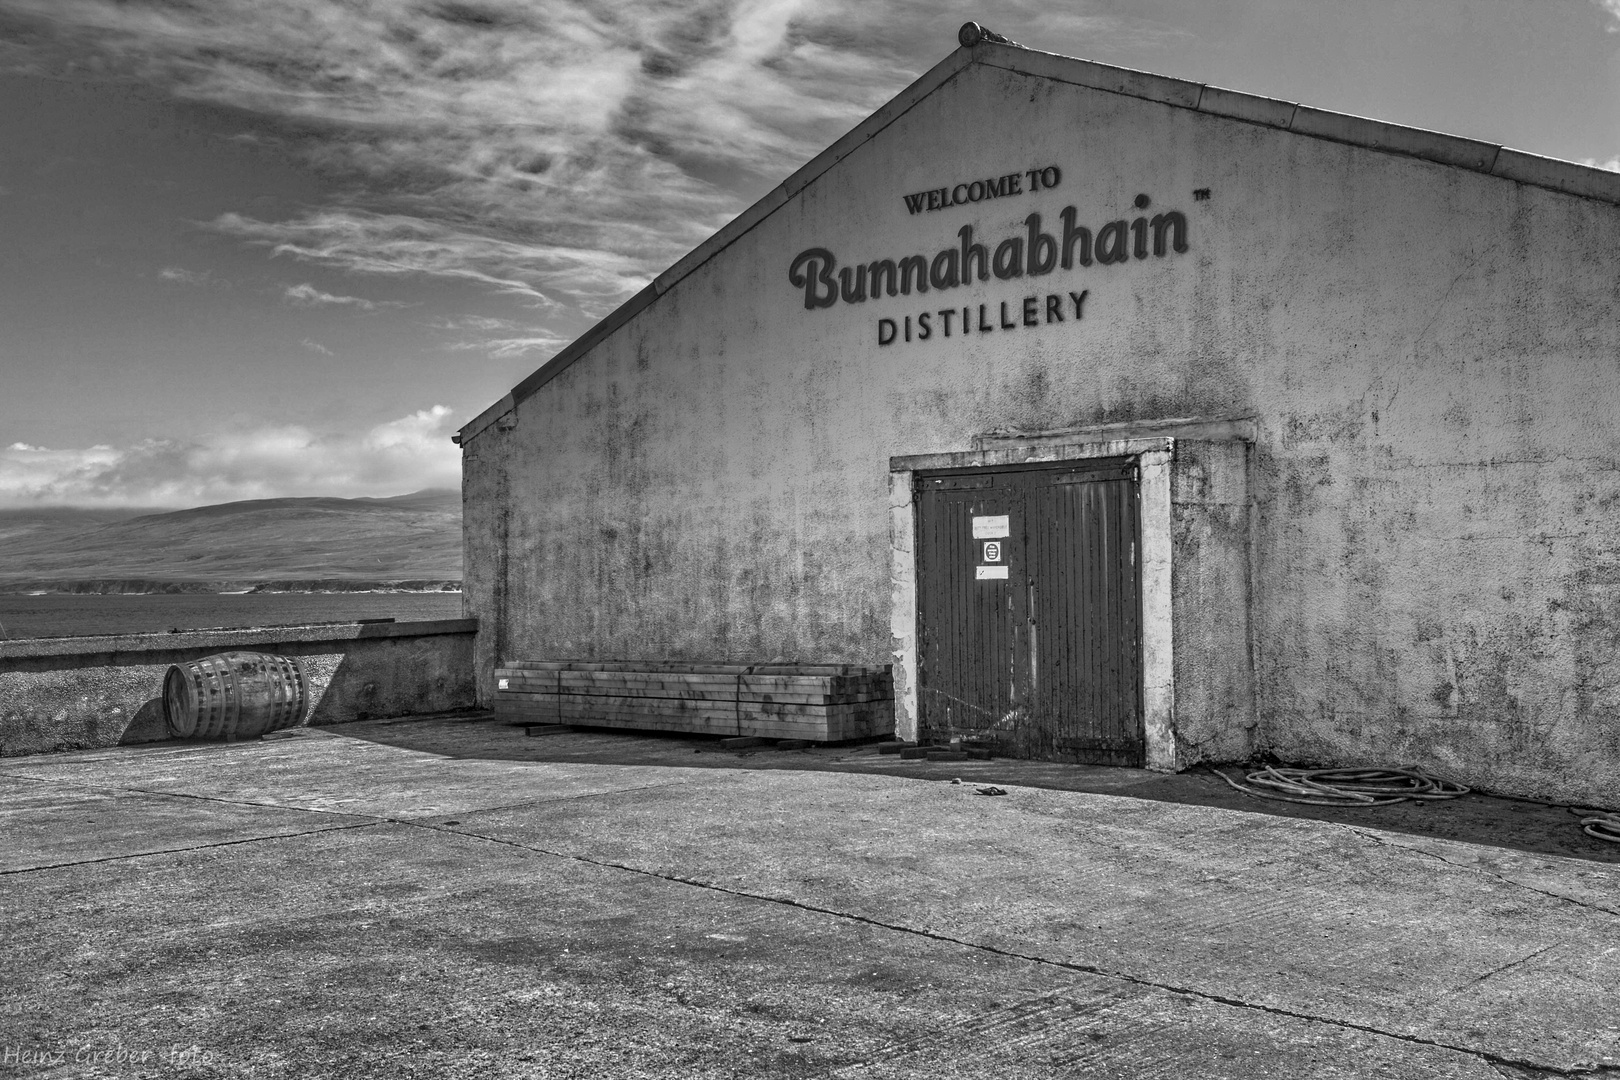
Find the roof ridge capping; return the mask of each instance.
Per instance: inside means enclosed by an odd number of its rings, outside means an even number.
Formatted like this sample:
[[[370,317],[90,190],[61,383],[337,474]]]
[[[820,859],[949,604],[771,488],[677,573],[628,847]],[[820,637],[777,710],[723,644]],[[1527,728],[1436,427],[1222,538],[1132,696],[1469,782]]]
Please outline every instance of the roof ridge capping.
[[[984,42],[974,48],[976,63],[1134,97],[1319,138],[1445,164],[1582,197],[1620,204],[1620,172],[1520,151],[1497,144],[1406,125],[1402,125],[1195,82],[1007,44]]]
[[[970,21],[959,29],[959,47],[658,276],[651,283],[564,348],[452,437],[460,445],[490,426],[682,279],[758,224],[838,162],[848,156],[972,62],[1304,135],[1457,167],[1581,197],[1620,205],[1620,173],[1445,133],[1326,110],[1288,101],[1027,48]]]

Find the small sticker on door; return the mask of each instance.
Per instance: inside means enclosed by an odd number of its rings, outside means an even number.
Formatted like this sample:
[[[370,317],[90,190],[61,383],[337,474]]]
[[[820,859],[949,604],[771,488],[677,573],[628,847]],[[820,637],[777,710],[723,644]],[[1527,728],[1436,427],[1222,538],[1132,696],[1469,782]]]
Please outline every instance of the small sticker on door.
[[[508,679],[502,678],[498,680],[497,690],[507,690],[509,687],[509,683]]]
[[[1002,541],[987,541],[982,544],[983,552],[982,563],[1000,563],[1002,559]]]
[[[994,539],[1010,536],[1009,515],[998,516],[973,516],[972,521],[972,531],[974,539]]]
[[[1008,567],[1004,565],[981,565],[976,567],[976,580],[1008,579]]]

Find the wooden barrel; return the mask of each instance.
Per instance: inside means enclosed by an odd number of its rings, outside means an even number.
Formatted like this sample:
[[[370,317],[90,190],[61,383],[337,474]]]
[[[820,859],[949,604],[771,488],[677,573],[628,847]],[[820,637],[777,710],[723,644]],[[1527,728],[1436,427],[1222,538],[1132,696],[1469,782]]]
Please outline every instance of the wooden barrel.
[[[226,652],[170,667],[165,677],[163,699],[166,720],[171,734],[185,738],[254,738],[271,731],[295,726],[302,721],[309,700],[304,672],[292,658],[252,652]]]

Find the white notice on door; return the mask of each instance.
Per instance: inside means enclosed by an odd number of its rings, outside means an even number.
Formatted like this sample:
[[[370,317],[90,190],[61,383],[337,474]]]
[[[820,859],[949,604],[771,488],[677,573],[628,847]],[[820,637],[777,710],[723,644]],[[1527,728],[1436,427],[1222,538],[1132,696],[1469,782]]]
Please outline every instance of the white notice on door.
[[[973,538],[978,539],[993,539],[1006,537],[1010,535],[1008,514],[998,516],[976,516],[972,518]]]
[[[1008,567],[1004,565],[978,565],[976,569],[976,580],[1008,579]]]

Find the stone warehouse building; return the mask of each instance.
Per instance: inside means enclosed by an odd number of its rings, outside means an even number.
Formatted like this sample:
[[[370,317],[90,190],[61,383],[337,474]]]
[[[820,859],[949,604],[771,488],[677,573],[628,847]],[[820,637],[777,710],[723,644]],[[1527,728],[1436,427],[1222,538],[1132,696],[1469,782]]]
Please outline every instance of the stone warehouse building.
[[[466,585],[486,699],[496,658],[893,663],[897,733],[908,738],[984,737],[1027,756],[1176,768],[1268,752],[1298,762],[1414,764],[1493,790],[1615,804],[1620,790],[1620,176],[1483,143],[1048,54],[985,38],[969,25],[960,48],[464,428]]]

